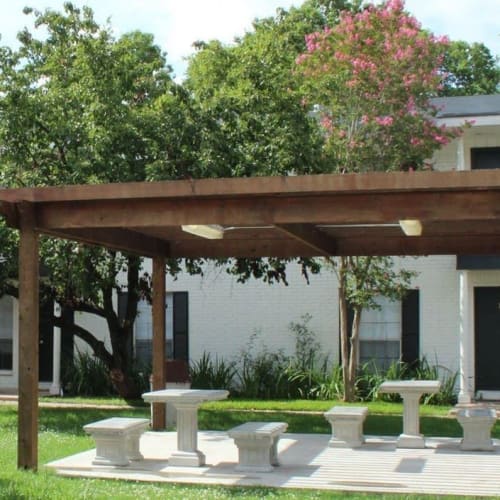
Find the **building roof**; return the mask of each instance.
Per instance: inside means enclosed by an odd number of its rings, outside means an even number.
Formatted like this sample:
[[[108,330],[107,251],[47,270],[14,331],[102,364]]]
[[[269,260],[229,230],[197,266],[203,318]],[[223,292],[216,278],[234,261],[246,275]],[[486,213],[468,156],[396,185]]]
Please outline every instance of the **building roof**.
[[[459,117],[488,116],[500,116],[500,94],[494,94],[492,95],[481,95],[467,96],[445,97],[435,98],[430,101],[439,108],[438,118]]]

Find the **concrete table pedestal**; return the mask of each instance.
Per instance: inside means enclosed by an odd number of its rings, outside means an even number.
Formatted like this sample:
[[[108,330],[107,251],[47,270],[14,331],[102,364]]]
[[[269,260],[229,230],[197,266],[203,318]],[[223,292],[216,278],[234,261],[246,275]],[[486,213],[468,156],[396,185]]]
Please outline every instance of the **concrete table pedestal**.
[[[419,404],[422,394],[438,393],[440,386],[440,381],[436,380],[399,380],[397,381],[387,381],[381,384],[379,391],[381,393],[399,393],[403,401],[403,433],[398,437],[397,444],[397,448],[425,448],[425,440],[423,435],[419,431]]]
[[[197,447],[198,426],[197,413],[199,407],[202,403],[207,401],[224,399],[228,397],[229,393],[225,390],[170,389],[149,392],[142,395],[143,399],[148,402],[153,403],[159,402],[172,404],[176,410],[177,430],[177,450],[173,452],[168,460],[170,465],[196,467],[205,465],[206,461],[205,456]]]

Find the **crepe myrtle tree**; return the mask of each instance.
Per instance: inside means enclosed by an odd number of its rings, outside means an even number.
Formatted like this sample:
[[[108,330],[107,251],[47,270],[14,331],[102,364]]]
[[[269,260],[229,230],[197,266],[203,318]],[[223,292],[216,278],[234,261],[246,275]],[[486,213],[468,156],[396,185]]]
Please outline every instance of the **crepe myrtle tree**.
[[[325,134],[325,151],[333,170],[340,173],[411,170],[422,168],[426,159],[431,157],[434,151],[459,135],[462,129],[439,126],[434,119],[437,111],[428,100],[440,90],[442,76],[440,70],[448,42],[445,37],[436,37],[422,29],[417,21],[405,11],[403,0],[390,0],[378,5],[369,5],[359,13],[343,12],[338,25],[306,35],[306,50],[296,58],[298,74],[303,78],[305,93],[304,102],[318,117]],[[404,270],[394,271],[392,258],[358,257],[343,257],[329,260],[337,273],[339,284],[341,350],[346,402],[355,399],[355,379],[357,368],[359,344],[359,328],[363,309],[377,307],[376,296],[385,296],[395,300],[401,298],[410,285],[413,273]],[[349,332],[348,309],[353,311],[352,327]]]

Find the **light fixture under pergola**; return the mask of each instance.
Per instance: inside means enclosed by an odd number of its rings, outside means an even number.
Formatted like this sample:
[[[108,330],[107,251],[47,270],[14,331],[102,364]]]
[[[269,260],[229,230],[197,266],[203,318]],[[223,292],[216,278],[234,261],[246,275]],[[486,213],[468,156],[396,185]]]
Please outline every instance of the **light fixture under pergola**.
[[[203,238],[210,239],[222,239],[224,235],[224,229],[222,226],[214,224],[210,225],[201,225],[191,224],[189,225],[182,225],[181,227],[183,231]]]

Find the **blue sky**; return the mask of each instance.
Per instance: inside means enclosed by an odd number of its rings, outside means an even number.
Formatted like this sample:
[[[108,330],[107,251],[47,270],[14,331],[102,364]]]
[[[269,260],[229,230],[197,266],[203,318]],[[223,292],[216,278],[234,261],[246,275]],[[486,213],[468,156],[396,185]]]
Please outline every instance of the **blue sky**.
[[[94,10],[97,21],[103,24],[108,17],[117,35],[136,29],[154,34],[156,43],[167,53],[167,60],[174,68],[177,76],[181,77],[186,67],[184,58],[192,52],[192,43],[197,40],[218,39],[228,43],[250,29],[253,19],[273,15],[277,7],[287,8],[300,5],[303,0],[73,0],[74,4],[80,6],[86,4]],[[482,42],[496,55],[500,55],[500,0],[406,0],[406,8],[421,22],[422,26],[439,35],[448,35],[451,39]],[[62,8],[63,0],[0,0],[1,11],[0,20],[1,45],[15,45],[16,33],[26,26],[31,27],[31,18],[21,13],[25,4],[43,11],[47,6],[58,10]]]

